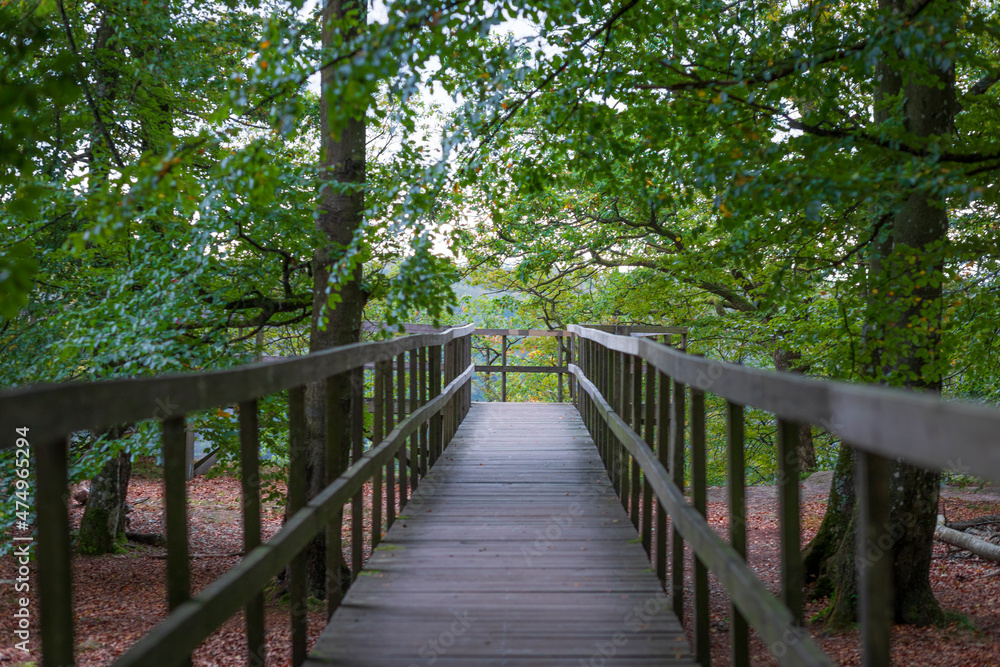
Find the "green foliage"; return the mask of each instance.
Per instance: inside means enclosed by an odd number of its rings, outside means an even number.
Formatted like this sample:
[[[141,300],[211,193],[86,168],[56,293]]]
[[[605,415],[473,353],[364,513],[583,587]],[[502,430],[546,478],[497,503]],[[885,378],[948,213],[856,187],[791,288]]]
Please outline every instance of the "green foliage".
[[[260,469],[261,495],[265,502],[282,503],[286,496],[283,485],[287,478],[289,434],[287,416],[287,391],[261,398],[258,402],[258,430],[261,456]],[[207,474],[210,478],[225,474],[240,475],[239,415],[238,407],[196,414],[190,421],[191,426],[200,438],[208,442],[211,449],[217,448],[217,461]]]

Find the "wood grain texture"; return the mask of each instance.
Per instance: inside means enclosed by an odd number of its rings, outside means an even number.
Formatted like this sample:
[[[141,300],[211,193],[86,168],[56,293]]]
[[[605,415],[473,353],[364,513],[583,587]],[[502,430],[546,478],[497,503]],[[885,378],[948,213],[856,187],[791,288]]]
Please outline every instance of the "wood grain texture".
[[[597,452],[574,406],[554,404],[476,403],[451,443],[421,484],[345,598],[305,664],[315,667],[331,665],[562,665],[593,664],[642,665],[694,664],[686,641],[635,532],[612,489]]]

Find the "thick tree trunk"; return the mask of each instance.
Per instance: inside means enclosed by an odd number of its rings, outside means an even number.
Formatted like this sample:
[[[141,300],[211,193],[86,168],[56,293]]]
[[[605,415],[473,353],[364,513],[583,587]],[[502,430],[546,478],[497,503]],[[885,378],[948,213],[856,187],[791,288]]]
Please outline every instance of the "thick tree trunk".
[[[853,544],[852,519],[855,505],[854,466],[855,457],[854,450],[842,445],[839,452],[829,494],[826,513],[819,529],[804,550],[803,555],[804,574],[807,584],[812,584],[811,597],[816,598],[826,597],[833,592],[834,582],[833,557],[838,553],[845,538]]]
[[[97,476],[91,480],[89,495],[80,526],[78,541],[78,552],[88,555],[98,555],[116,552],[125,540],[125,507],[131,471],[131,455],[127,452],[122,452],[107,462]]]
[[[869,345],[874,345],[872,369],[883,382],[925,391],[939,391],[943,364],[940,354],[941,305],[945,246],[947,242],[948,217],[945,207],[925,190],[913,190],[886,220],[889,227],[870,265],[871,284],[869,321],[865,324]],[[940,473],[922,470],[898,461],[893,467],[890,523],[886,528],[893,544],[886,550],[878,549],[877,557],[893,558],[894,614],[895,622],[922,625],[943,621],[944,616],[930,588],[929,572],[937,513]],[[878,68],[875,122],[890,120],[889,104],[902,92],[904,121],[911,140],[927,145],[951,134],[956,107],[953,69],[941,70],[935,63],[937,54],[930,48],[923,55],[935,81],[931,83],[906,80],[884,62]],[[835,590],[830,620],[836,625],[852,622],[856,614],[856,590],[852,539],[844,539],[835,561]],[[925,8],[921,14],[956,20],[961,8],[952,2]],[[882,10],[899,14],[912,10],[911,0],[880,0]]]
[[[314,296],[310,345],[311,352],[360,341],[362,313],[366,297],[361,285],[362,271],[360,264],[354,269],[350,280],[340,286],[335,305],[331,299],[330,271],[341,259],[363,221],[364,207],[363,185],[366,177],[365,146],[365,123],[363,119],[350,120],[346,124],[330,122],[338,112],[338,100],[330,98],[326,91],[334,73],[324,69],[321,102],[322,167],[328,183],[349,185],[354,187],[326,187],[322,188],[316,225],[326,243],[315,251],[313,262]],[[328,381],[330,387],[318,384],[307,388],[306,407],[308,460],[307,467],[307,495],[310,499],[326,486],[329,475],[337,475],[345,468],[350,442],[339,438],[348,422],[350,411],[349,381],[342,376]],[[326,597],[326,558],[325,537],[319,536],[307,549],[310,593],[317,597]],[[329,21],[341,19],[351,12],[360,11],[363,23],[364,7],[355,0],[329,0],[324,9],[323,44],[330,45],[334,42]],[[326,398],[328,390],[333,398],[332,437],[338,459],[328,463],[326,453]],[[349,573],[341,557],[341,583],[349,582]]]

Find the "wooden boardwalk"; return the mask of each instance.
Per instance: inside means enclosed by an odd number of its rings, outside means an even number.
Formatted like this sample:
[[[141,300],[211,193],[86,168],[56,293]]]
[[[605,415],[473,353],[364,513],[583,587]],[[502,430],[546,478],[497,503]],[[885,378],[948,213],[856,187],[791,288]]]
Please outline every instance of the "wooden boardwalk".
[[[694,665],[690,648],[629,521],[612,488],[597,452],[573,405],[562,404],[475,403],[441,460],[434,466],[345,597],[305,663],[311,667],[331,665],[386,667],[529,665]]]

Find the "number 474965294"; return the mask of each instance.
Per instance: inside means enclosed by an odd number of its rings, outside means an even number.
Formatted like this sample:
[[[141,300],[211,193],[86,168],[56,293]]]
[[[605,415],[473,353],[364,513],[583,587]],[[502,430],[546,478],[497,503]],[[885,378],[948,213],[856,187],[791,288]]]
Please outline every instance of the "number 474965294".
[[[29,507],[28,495],[30,485],[28,481],[30,461],[30,445],[27,438],[29,427],[21,427],[15,429],[19,437],[16,441],[15,458],[16,472],[15,489],[15,513],[18,520],[27,522]]]

